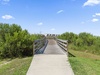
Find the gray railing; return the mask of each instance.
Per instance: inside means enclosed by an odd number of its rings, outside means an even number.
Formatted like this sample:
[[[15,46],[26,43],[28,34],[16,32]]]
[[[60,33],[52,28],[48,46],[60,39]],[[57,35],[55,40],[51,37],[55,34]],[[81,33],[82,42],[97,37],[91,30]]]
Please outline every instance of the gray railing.
[[[57,42],[60,47],[67,52],[68,52],[68,40],[66,40],[56,39]]]
[[[68,40],[64,40],[55,38],[58,44],[62,49],[66,51],[68,56],[71,57],[71,56],[74,57],[76,56],[74,55],[68,51]]]
[[[45,37],[41,39],[39,39],[34,41],[33,46],[33,54],[36,54],[41,48],[45,46],[46,42],[46,38]]]

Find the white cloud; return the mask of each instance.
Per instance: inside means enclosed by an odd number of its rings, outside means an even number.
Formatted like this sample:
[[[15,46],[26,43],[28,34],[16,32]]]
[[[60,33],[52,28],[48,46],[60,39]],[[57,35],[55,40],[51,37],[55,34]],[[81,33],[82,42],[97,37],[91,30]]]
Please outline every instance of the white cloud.
[[[100,16],[100,13],[97,13],[94,15],[99,16]]]
[[[14,19],[14,17],[10,15],[6,15],[2,16],[2,18],[7,20],[10,19]]]
[[[100,16],[100,13],[95,13],[95,15],[93,15],[93,17]]]
[[[99,21],[100,20],[95,18],[90,21],[95,22]]]
[[[9,0],[0,0],[1,4],[5,5],[9,3],[11,1]]]
[[[64,12],[64,10],[60,10],[56,13],[58,14]]]
[[[56,29],[54,28],[50,29],[53,31]]]
[[[44,24],[43,23],[41,22],[36,25],[40,26]]]
[[[95,5],[100,4],[100,0],[86,0],[88,1],[84,3],[83,6],[94,6]]]

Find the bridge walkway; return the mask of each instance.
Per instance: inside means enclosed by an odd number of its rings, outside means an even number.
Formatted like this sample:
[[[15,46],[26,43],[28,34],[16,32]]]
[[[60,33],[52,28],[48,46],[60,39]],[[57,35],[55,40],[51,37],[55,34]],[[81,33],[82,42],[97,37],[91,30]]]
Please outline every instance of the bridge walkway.
[[[49,39],[48,42],[48,44],[44,52],[44,54],[40,54],[34,55],[34,56],[29,69],[26,75],[74,75],[73,71],[72,70],[69,61],[68,63],[68,58],[66,54],[57,44],[55,40],[51,39]]]
[[[48,44],[44,52],[44,54],[61,54],[66,55],[66,52],[60,48],[57,44],[55,40],[51,39],[48,39]]]

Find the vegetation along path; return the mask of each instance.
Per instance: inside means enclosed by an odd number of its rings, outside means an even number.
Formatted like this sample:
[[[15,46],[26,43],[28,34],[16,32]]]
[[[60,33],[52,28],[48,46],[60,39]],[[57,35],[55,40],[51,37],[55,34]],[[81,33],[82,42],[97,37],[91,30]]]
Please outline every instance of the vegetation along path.
[[[29,69],[27,73],[27,75],[74,75],[74,74],[69,63],[68,58],[66,54],[57,44],[55,40],[51,39],[49,41],[48,39],[48,44],[44,52],[44,54],[40,54],[34,55],[33,61],[32,61]]]

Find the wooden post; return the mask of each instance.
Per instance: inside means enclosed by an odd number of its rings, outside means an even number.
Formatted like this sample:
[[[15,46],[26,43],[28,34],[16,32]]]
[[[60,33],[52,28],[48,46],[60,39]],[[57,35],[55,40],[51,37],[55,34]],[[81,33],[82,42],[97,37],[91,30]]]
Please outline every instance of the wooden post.
[[[68,55],[68,39],[66,45],[67,43],[66,47],[67,45],[67,57]]]
[[[33,56],[35,53],[35,40],[33,43]]]

